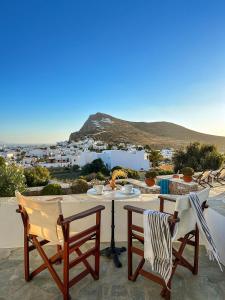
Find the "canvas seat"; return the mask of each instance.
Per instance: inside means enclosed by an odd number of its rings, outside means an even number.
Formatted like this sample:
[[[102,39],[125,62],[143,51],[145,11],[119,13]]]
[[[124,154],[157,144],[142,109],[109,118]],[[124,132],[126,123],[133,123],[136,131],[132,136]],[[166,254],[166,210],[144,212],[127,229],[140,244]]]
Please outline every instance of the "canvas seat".
[[[40,200],[29,197],[25,197],[17,191],[15,192],[19,207],[18,211],[21,215],[24,227],[24,262],[25,280],[29,281],[35,276],[47,268],[52,276],[63,295],[63,299],[66,300],[70,299],[69,292],[69,288],[90,273],[95,280],[99,279],[100,234],[101,216],[101,212],[105,207],[100,205],[85,211],[66,218],[63,217],[61,205],[61,198],[55,198],[47,200]],[[96,224],[81,232],[70,232],[70,223],[79,219],[92,215],[96,214]],[[35,249],[38,251],[43,260],[43,264],[36,269],[30,272],[29,253]],[[57,251],[53,256],[49,258],[44,251],[42,246],[50,242],[57,245]],[[85,270],[73,278],[69,279],[69,270],[74,267],[79,263],[83,263]],[[53,263],[63,261],[63,282],[53,267]],[[79,248],[89,241],[94,241],[94,246],[85,252]],[[89,263],[87,258],[91,255],[95,257],[94,269]],[[69,257],[71,253],[76,253],[76,258],[70,261]]]
[[[133,245],[133,239],[144,245],[144,235],[143,237],[144,228],[133,223],[133,213],[144,214],[144,209],[127,205],[123,207],[128,211],[128,279],[132,281],[136,281],[137,277],[141,275],[160,284],[163,288],[161,292],[161,296],[168,300],[171,295],[171,281],[178,265],[180,265],[190,270],[195,276],[198,272],[199,242],[199,231],[189,202],[188,195],[181,196],[169,195],[159,195],[160,206],[159,211],[164,213],[164,204],[166,200],[174,203],[174,212],[170,216],[168,220],[169,222],[170,231],[172,240],[179,242],[179,247],[173,247],[172,252],[174,257],[172,273],[167,285],[161,276],[158,274],[149,271],[149,266],[145,263],[143,246],[142,248]],[[209,193],[209,188],[207,188],[197,193],[197,194],[203,209],[205,208]],[[193,246],[194,251],[193,263],[189,262],[183,255],[184,250],[187,245]],[[133,272],[134,265],[133,264],[133,253],[141,257],[141,258],[139,263]]]

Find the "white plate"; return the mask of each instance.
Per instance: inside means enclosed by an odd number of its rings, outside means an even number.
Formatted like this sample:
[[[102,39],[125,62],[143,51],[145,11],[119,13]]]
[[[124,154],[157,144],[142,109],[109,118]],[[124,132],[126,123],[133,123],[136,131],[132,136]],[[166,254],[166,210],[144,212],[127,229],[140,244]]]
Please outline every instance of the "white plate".
[[[89,189],[87,192],[87,194],[94,195],[100,195],[98,196],[103,195],[105,195],[109,193],[111,191],[107,190],[108,191],[104,190],[103,191],[102,193],[97,193],[97,191],[93,188]]]
[[[134,187],[131,192],[128,192],[124,190],[126,189],[121,189],[120,192],[126,195],[131,195],[135,193]]]

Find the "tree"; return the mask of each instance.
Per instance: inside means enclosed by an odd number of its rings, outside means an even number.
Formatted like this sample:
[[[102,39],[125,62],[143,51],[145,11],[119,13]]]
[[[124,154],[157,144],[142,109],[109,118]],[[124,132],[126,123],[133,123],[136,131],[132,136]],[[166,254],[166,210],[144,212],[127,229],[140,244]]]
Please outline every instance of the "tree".
[[[149,155],[149,160],[152,164],[153,169],[154,168],[158,166],[159,166],[159,164],[163,159],[163,157],[159,151],[155,150],[151,150],[150,154]]]
[[[103,159],[96,159],[91,162],[93,163],[86,164],[82,169],[82,174],[85,175],[92,173],[96,173],[100,172],[106,175],[108,175],[109,172],[107,168],[102,160]]]
[[[223,155],[219,153],[214,145],[204,145],[206,144],[201,145],[200,143],[194,142],[196,143],[192,143],[185,148],[187,149],[182,149],[178,150],[174,153],[173,158],[174,168],[175,172],[185,167],[189,167],[193,168],[196,172],[207,170],[207,169],[212,170],[216,170],[220,168],[224,160],[224,159]]]
[[[23,173],[23,168],[18,166],[14,164],[9,164],[2,163],[0,166],[0,197],[11,197],[15,196],[15,190],[19,190],[20,192],[24,192],[26,187],[24,174]]]
[[[24,174],[26,178],[27,185],[30,187],[41,186],[43,186],[47,184],[50,178],[50,174],[48,169],[44,167],[40,166],[38,166],[34,167],[25,169]]]

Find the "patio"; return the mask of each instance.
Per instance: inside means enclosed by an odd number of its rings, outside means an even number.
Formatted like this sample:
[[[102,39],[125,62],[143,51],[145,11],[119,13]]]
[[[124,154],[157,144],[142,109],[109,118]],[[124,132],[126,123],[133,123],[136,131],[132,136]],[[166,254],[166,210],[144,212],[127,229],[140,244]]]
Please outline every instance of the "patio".
[[[159,296],[160,286],[148,280],[141,276],[139,276],[136,282],[131,282],[127,280],[127,256],[125,252],[121,257],[123,267],[119,269],[115,268],[113,261],[109,260],[105,257],[101,257],[101,268],[99,281],[94,281],[90,275],[71,288],[70,292],[72,299],[87,300],[101,300],[105,299],[112,300],[116,299],[123,300],[127,299],[140,300],[151,300],[163,299]],[[23,248],[15,249],[0,249],[0,300],[11,299],[13,300],[26,299],[58,300],[62,298],[61,294],[51,277],[48,271],[44,271],[36,277],[30,282],[26,283],[23,278]],[[220,271],[217,264],[209,261],[204,250],[201,246],[199,274],[195,276],[185,269],[181,267],[178,268],[173,280],[172,289],[172,299],[195,300],[211,299],[220,300],[224,300],[225,290],[225,274]],[[31,255],[31,266],[36,266],[42,261],[35,251]],[[52,251],[52,246],[45,247],[49,255]],[[77,272],[81,271],[82,266],[78,267],[73,270]],[[187,257],[191,255],[191,251],[189,248],[186,252]],[[56,266],[57,271],[61,271],[61,265]],[[119,245],[126,245],[124,242]],[[104,248],[105,244],[100,246]]]

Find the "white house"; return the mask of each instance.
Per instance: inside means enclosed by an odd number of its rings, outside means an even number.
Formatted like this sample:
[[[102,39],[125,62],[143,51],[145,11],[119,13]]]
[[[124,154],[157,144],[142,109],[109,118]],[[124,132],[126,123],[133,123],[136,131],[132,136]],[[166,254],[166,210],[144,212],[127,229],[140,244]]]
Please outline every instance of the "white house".
[[[83,166],[88,163],[90,163],[94,160],[99,158],[102,159],[106,166],[110,169],[116,166],[121,166],[125,168],[130,168],[136,170],[148,170],[150,167],[150,163],[144,150],[139,151],[133,150],[135,151],[113,150],[105,150],[100,153],[88,151],[85,151],[80,154],[78,161],[78,165],[82,167]]]
[[[161,151],[161,155],[162,155],[164,159],[170,159],[171,161],[174,151],[174,149],[162,149]]]

